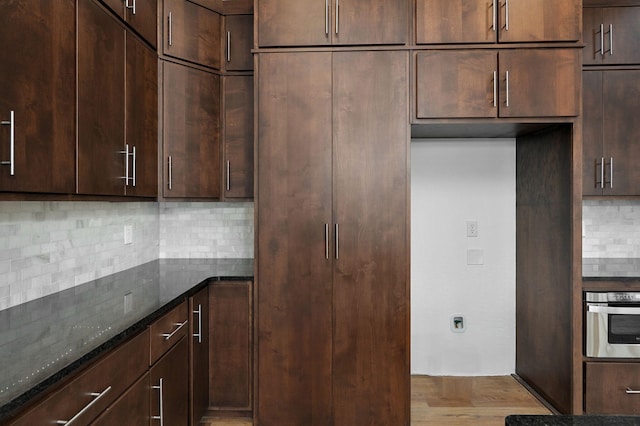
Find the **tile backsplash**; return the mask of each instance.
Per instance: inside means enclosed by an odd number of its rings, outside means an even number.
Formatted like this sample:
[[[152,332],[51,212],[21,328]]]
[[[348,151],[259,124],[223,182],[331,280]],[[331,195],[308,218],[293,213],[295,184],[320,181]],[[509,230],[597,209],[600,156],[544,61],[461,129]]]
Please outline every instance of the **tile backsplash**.
[[[0,310],[75,286],[160,258],[180,257],[231,258],[253,258],[253,203],[172,203],[138,202],[113,203],[107,202],[0,202]],[[124,244],[124,226],[131,226],[133,231],[132,244]]]
[[[634,200],[585,200],[583,204],[583,233],[582,244],[583,258],[640,258],[640,201]]]

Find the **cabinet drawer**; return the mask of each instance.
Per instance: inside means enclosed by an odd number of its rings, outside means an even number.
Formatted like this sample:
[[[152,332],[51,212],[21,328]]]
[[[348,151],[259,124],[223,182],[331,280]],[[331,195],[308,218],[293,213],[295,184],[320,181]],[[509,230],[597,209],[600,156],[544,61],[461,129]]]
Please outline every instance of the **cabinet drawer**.
[[[640,394],[636,392],[640,391],[640,363],[586,363],[585,411],[589,414],[630,414],[635,415],[640,414]]]
[[[149,356],[148,331],[145,331],[120,347],[90,367],[66,385],[45,399],[12,424],[17,425],[54,424],[60,421],[69,421],[76,416],[75,424],[85,424],[89,422],[115,401],[135,380],[143,375],[147,369],[147,362]]]
[[[188,331],[188,310],[187,303],[183,302],[156,321],[150,327],[150,365],[153,365],[161,356],[184,336],[186,336]]]

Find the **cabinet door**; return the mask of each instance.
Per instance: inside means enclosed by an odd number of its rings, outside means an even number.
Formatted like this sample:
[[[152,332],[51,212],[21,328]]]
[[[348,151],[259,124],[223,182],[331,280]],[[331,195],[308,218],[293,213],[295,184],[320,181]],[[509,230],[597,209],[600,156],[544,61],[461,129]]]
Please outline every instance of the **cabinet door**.
[[[602,71],[583,71],[583,167],[583,195],[601,195],[604,188],[603,180],[604,178],[604,169],[602,169],[603,153],[603,92]]]
[[[332,22],[333,26],[332,35],[334,45],[367,45],[406,44],[408,37],[408,13],[409,9],[406,1],[372,0],[334,0],[334,5]]]
[[[223,192],[225,199],[244,198],[253,199],[254,185],[254,168],[253,111],[254,107],[253,94],[253,76],[224,76],[223,81],[224,103],[224,165],[225,171]]]
[[[189,299],[189,308],[191,313],[190,330],[190,361],[189,365],[190,385],[190,417],[194,425],[200,424],[200,420],[206,412],[209,406],[209,342],[210,338],[209,327],[209,289],[206,287]],[[212,356],[218,355],[212,352]]]
[[[605,194],[623,196],[640,195],[640,171],[637,160],[640,156],[640,145],[638,141],[640,137],[640,122],[637,118],[637,113],[640,109],[640,70],[603,71],[603,123],[605,170]]]
[[[333,291],[334,301],[333,394],[334,425],[409,425],[410,380],[408,343],[409,315],[409,267],[407,223],[409,118],[408,113],[408,54],[404,52],[343,52],[334,54],[333,100],[334,124],[334,219],[337,225]]]
[[[583,51],[583,64],[588,65],[597,65],[602,63],[602,60],[605,54],[603,48],[605,35],[603,31],[604,29],[603,12],[603,8],[589,8],[585,7],[583,10],[583,41],[585,44]]]
[[[185,0],[164,0],[164,23],[163,54],[182,59],[216,69],[220,69],[220,41],[221,19],[219,14],[208,9]]]
[[[158,69],[156,54],[133,35],[127,32],[126,57],[126,137],[125,141],[131,151],[135,150],[135,156],[132,152],[128,160],[128,181],[124,188],[127,195],[146,196],[153,197],[157,196],[158,178]]]
[[[461,118],[496,117],[498,112],[497,103],[497,65],[498,53],[494,51],[422,51],[416,54],[417,69],[416,80],[416,110],[417,118]]]
[[[210,399],[211,407],[217,410],[251,411],[252,405],[252,320],[252,282],[215,282],[210,287],[210,320],[211,344],[210,348],[211,358]]]
[[[183,197],[216,198],[220,197],[220,149],[219,145],[220,111],[220,89],[219,76],[169,62],[163,62],[164,77],[163,106],[165,181],[163,193],[165,197]]]
[[[282,0],[262,0],[257,3],[257,19],[258,27],[257,31],[258,45],[262,47],[275,46],[319,46],[331,44],[330,8],[334,0],[302,0],[298,1]]]
[[[640,64],[640,49],[637,48],[640,44],[640,27],[638,24],[640,21],[640,6],[633,7],[618,7],[604,8],[603,13],[604,37],[604,55],[602,58],[604,64]]]
[[[499,23],[500,27],[498,39],[499,42],[535,42],[558,41],[581,41],[581,28],[582,0],[499,0]]]
[[[0,173],[0,191],[56,193],[74,193],[75,186],[75,0],[47,1],[20,0],[0,3],[0,38],[4,47],[0,63]],[[12,144],[11,130],[12,126],[14,136]],[[13,111],[13,127],[10,121]],[[13,145],[13,160],[11,155]]]
[[[253,56],[251,52],[253,45],[253,15],[229,15],[224,18],[225,22],[225,34],[224,41],[225,45],[223,50],[225,53],[225,69],[228,71],[241,71],[253,69]]]
[[[129,5],[125,13],[127,21],[136,32],[155,48],[157,45],[157,28],[158,24],[157,13],[157,0],[129,0]]]
[[[579,112],[580,100],[580,67],[581,53],[579,49],[519,49],[499,52],[500,84],[500,97],[499,116],[504,117],[536,117],[559,116],[577,116]]]
[[[91,425],[96,426],[131,425],[148,425],[150,420],[150,402],[149,393],[150,389],[149,374],[147,372],[143,377],[134,384],[116,401],[103,412]]]
[[[125,157],[123,153],[124,144],[125,114],[124,88],[125,84],[125,29],[101,7],[92,0],[78,0],[78,114],[78,193],[83,194],[106,195],[124,195]]]
[[[263,426],[298,425],[331,425],[332,287],[332,263],[329,257],[327,228],[331,227],[332,153],[331,52],[298,52],[293,53],[272,53],[259,55],[258,98],[258,199],[257,204],[258,272],[260,279],[257,291],[258,362],[257,421]]]
[[[184,337],[150,369],[151,391],[149,395],[151,408],[150,413],[152,425],[188,426],[189,422],[189,366],[188,341]]]
[[[466,43],[495,43],[497,39],[497,14],[493,7],[493,3],[489,3],[485,0],[416,0],[416,43],[421,44]]]
[[[586,414],[615,414],[640,415],[640,400],[637,394],[626,393],[627,389],[636,390],[640,389],[640,364],[634,363],[600,363],[586,362],[585,407]]]

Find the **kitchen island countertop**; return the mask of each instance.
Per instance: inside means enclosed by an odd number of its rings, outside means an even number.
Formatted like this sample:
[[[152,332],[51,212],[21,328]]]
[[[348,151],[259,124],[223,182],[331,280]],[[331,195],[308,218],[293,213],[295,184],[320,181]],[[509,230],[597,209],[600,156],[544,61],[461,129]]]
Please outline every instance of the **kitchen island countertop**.
[[[69,375],[77,371],[90,361],[139,332],[163,314],[212,281],[253,280],[253,259],[160,259],[19,305],[0,312],[0,422],[17,411],[30,400]]]
[[[581,415],[510,415],[505,420],[505,426],[598,426],[635,426],[640,425],[640,417],[634,416]]]

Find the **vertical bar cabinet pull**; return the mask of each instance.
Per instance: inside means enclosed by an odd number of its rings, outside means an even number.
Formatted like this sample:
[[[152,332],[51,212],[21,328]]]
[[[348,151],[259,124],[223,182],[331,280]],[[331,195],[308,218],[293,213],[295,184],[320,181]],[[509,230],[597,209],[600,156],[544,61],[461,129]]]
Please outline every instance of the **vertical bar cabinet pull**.
[[[613,182],[614,168],[613,157],[610,157],[610,179],[609,186],[612,190],[613,188]]]
[[[125,144],[125,150],[118,153],[123,154],[124,154],[125,164],[125,175],[123,178],[125,181],[125,186],[129,186],[129,148],[128,144]]]
[[[491,4],[488,6],[491,8],[492,12],[492,23],[491,30],[495,32],[496,32],[496,27],[497,21],[496,23],[497,18],[496,7],[496,1],[498,0],[493,0]]]
[[[493,106],[494,108],[497,107],[497,71],[494,70],[493,75]]]
[[[339,225],[337,222],[335,225],[335,257],[337,261],[339,258]]]
[[[508,31],[509,29],[509,0],[505,0],[505,30]]]
[[[172,46],[172,12],[169,12],[168,17],[168,45],[171,46]]]
[[[604,56],[605,53],[604,48],[604,24],[600,24],[600,52],[601,56]]]
[[[509,107],[510,105],[509,92],[509,72],[507,69],[505,76],[506,76],[505,79],[506,86],[505,84],[506,92],[506,97],[505,101],[506,107]]]
[[[226,44],[227,49],[227,53],[226,58],[228,63],[232,62],[231,61],[231,35],[230,31],[227,31],[227,46]]]
[[[335,30],[335,34],[338,35],[339,33],[339,0],[336,0],[336,6],[335,17],[336,15],[335,24],[336,28]]]
[[[8,165],[10,168],[10,175],[13,176],[15,175],[15,111],[11,109],[10,114],[10,119],[7,121],[1,121],[0,124],[3,125],[10,125],[10,158],[8,161],[4,161],[0,162],[1,165]]]
[[[136,148],[137,147],[133,146],[132,151],[132,184],[135,188],[136,184]]]
[[[329,34],[329,9],[329,0],[325,0],[325,36],[328,36]]]
[[[163,400],[163,378],[159,378],[159,385],[155,386],[157,385],[152,386],[153,389],[158,389],[159,391],[159,416],[152,416],[153,421],[154,420],[159,420],[160,422],[160,426],[164,426]]]
[[[325,224],[325,258],[328,259],[329,259],[329,223]]]
[[[227,161],[226,174],[226,190],[229,191],[230,191],[230,160]]]
[[[171,190],[172,190],[172,157],[170,154],[168,157],[168,189]]]
[[[610,24],[609,27],[609,40],[610,44],[608,52],[609,52],[611,57],[613,54],[613,24]]]
[[[202,343],[202,304],[199,304],[197,310],[193,311],[194,314],[197,314],[198,318],[198,323],[197,321],[198,327],[198,332],[194,334],[193,333],[193,337],[197,337],[198,339],[198,343]]]

